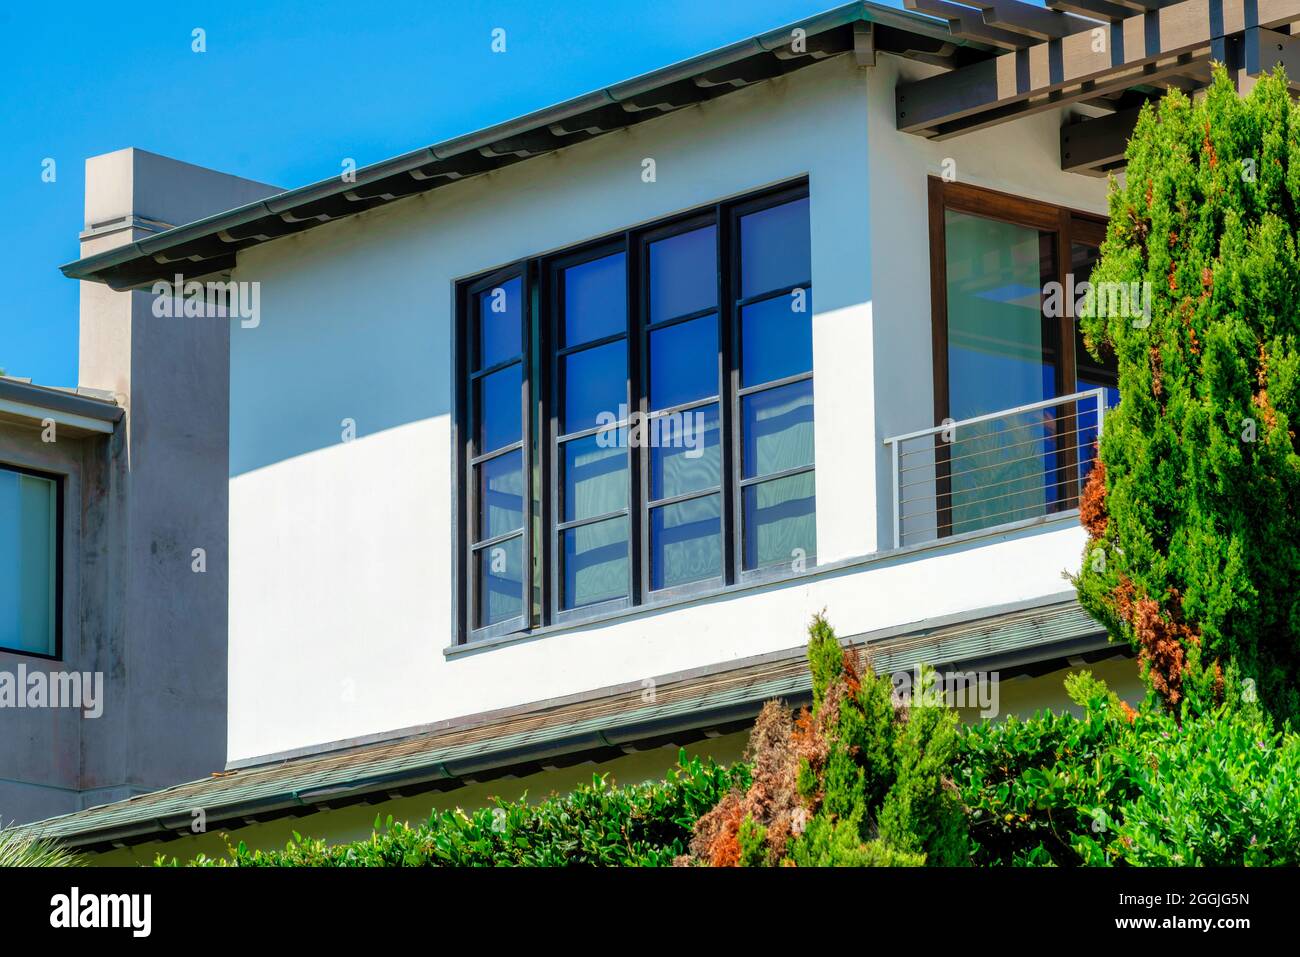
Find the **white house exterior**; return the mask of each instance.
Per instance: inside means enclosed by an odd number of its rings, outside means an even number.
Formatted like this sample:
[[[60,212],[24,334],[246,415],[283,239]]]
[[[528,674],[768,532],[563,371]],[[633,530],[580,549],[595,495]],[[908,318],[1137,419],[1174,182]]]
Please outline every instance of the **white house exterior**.
[[[825,607],[840,633],[853,636],[933,618],[1058,597],[1070,589],[1061,572],[1077,568],[1085,536],[1074,517],[893,558],[890,458],[882,439],[933,425],[926,181],[951,156],[963,180],[1066,206],[1104,212],[1105,182],[1061,172],[1053,149],[1059,121],[1050,115],[937,145],[892,130],[893,58],[865,70],[843,56],[709,103],[244,253],[232,276],[261,283],[263,316],[257,328],[234,328],[231,339],[230,663],[230,760],[240,762],[760,655],[797,645],[812,612]],[[618,613],[596,624],[530,630],[484,646],[457,643],[453,570],[458,542],[453,503],[453,289],[461,279],[803,177],[808,182],[816,452],[816,563],[791,580]],[[655,160],[656,180],[642,182],[643,159]],[[341,441],[348,419],[356,421],[356,440]]]
[[[903,671],[919,661],[1000,675],[1000,713],[1063,705],[1059,672],[1091,661],[1125,695],[1137,694],[1136,670],[1077,609],[1067,574],[1078,569],[1085,540],[1075,505],[1103,411],[1117,400],[1105,364],[1082,354],[1071,319],[1043,310],[1045,288],[1085,280],[1105,224],[1107,182],[1069,169],[1062,134],[1103,120],[1094,85],[1026,110],[981,130],[942,126],[985,116],[966,106],[918,136],[902,115],[921,82],[993,61],[1008,44],[968,26],[858,3],[516,122],[360,171],[356,179],[281,194],[65,267],[69,274],[142,297],[170,271],[258,285],[261,314],[229,325],[228,776],[51,821],[51,831],[126,859],[150,859],[160,837],[184,834],[185,849],[221,846],[187,828],[193,808],[250,843],[282,841],[281,814],[318,815],[295,829],[343,837],[367,829],[379,806],[412,815],[514,789],[490,778],[509,773],[533,793],[584,777],[554,770],[595,753],[620,775],[659,774],[684,741],[726,760],[740,751],[743,720],[769,692],[799,700],[798,658],[809,618],[823,609],[841,637],[872,649],[877,667]],[[692,465],[654,448],[590,444],[594,412],[622,417],[632,410],[717,410],[721,436]]]

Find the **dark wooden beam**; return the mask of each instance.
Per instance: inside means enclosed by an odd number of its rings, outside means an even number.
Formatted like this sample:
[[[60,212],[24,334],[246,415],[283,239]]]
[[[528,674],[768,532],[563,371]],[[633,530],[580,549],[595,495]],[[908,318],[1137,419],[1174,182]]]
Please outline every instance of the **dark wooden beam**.
[[[1091,95],[1088,85],[1106,85],[1128,73],[1140,84],[1149,68],[1160,69],[1180,57],[1198,55],[1217,40],[1256,26],[1271,28],[1300,19],[1300,0],[1186,0],[1149,14],[1139,14],[1108,26],[1072,34],[1054,42],[1036,44],[1023,51],[999,54],[994,59],[898,86],[896,90],[897,125],[900,130],[932,135],[941,128],[958,129],[962,120],[981,114],[999,113],[1005,120],[1020,115],[1016,105],[1059,100],[1076,91]],[[1099,37],[1093,34],[1098,29],[1106,31]]]
[[[1119,21],[1133,14],[1131,9],[1111,0],[1047,0],[1047,6],[1055,10],[1077,14],[1084,17],[1108,21]]]
[[[1038,40],[1053,40],[1096,27],[1097,21],[1059,12],[1016,0],[957,0],[964,5],[974,7],[981,11],[984,22],[990,26],[1025,35]]]
[[[930,138],[941,140],[987,128],[1015,119],[1077,103],[1083,103],[1108,94],[1153,86],[1164,77],[1185,73],[1190,64],[1204,60],[1210,55],[1207,47],[1191,51],[1166,61],[1149,63],[1110,75],[1103,79],[1088,81],[1074,89],[1054,91],[1028,99],[1022,99],[991,110],[987,110],[942,124],[927,132]]]
[[[1142,12],[1157,10],[1169,6],[1176,4],[1180,0],[1116,0],[1114,1],[1135,11]]]
[[[1125,150],[1138,118],[1141,109],[1133,108],[1107,116],[1064,125],[1060,132],[1060,157],[1062,170],[1101,176],[1123,163]]]
[[[1260,28],[1252,28],[1245,31],[1243,46],[1243,66],[1245,74],[1251,78],[1257,78],[1271,71],[1279,64],[1284,68],[1292,90],[1300,89],[1300,38],[1272,30]]]
[[[1005,50],[1025,49],[1035,42],[1031,37],[991,27],[984,23],[980,14],[974,10],[946,0],[904,0],[904,5],[908,10],[946,19],[951,33],[956,38],[983,42]]]

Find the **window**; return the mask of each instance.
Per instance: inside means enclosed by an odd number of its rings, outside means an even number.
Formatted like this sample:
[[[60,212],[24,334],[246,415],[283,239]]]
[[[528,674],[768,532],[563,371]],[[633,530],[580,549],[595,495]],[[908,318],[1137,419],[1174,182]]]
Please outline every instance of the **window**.
[[[0,649],[55,658],[59,653],[60,601],[60,542],[61,484],[58,478],[8,466],[0,467]]]
[[[458,472],[458,641],[478,640],[592,617],[811,567],[816,556],[809,210],[806,185],[798,185],[715,206],[502,270],[458,286],[457,438]]]
[[[930,179],[931,252],[936,424],[948,418],[958,421],[1040,404],[1028,412],[1002,415],[963,427],[952,441],[936,440],[934,451],[938,535],[954,534],[1077,507],[1079,488],[1094,462],[1096,407],[1083,401],[1043,406],[1047,400],[1093,389],[1106,389],[1108,406],[1118,402],[1116,363],[1112,355],[1097,362],[1087,352],[1075,314],[1097,258],[1106,223],[1099,217],[983,189]]]

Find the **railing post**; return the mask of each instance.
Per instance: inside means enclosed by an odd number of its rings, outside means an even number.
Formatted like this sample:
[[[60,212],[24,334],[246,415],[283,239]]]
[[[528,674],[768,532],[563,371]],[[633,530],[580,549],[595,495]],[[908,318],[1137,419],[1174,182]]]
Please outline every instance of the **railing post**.
[[[893,525],[893,547],[896,549],[900,547],[901,529],[901,503],[899,499],[899,442],[893,440],[891,444],[892,454],[892,469]]]
[[[1103,424],[1106,408],[1105,393],[1105,389],[1099,389],[1096,394],[1097,410],[1097,438],[1099,443],[1102,435]]]

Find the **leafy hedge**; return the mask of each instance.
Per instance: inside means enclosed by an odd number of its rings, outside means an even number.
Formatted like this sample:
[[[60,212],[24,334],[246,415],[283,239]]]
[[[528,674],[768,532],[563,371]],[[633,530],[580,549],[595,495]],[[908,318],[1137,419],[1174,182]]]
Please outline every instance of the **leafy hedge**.
[[[820,615],[810,629],[809,656],[815,704],[796,717],[777,701],[766,704],[752,734],[746,761],[729,768],[683,755],[665,781],[616,788],[602,775],[570,794],[535,803],[502,801],[474,812],[442,811],[415,828],[389,819],[366,840],[333,846],[296,835],[282,851],[250,851],[242,842],[224,858],[197,857],[195,866],[659,866],[689,864],[737,866],[1100,865],[1299,865],[1300,857],[1300,734],[1278,728],[1238,680],[1227,682],[1222,705],[1199,712],[1187,701],[1172,715],[1155,694],[1135,711],[1085,671],[1067,678],[1066,690],[1084,714],[1041,712],[1030,718],[962,727],[947,707],[891,698],[890,683],[843,649]]]
[[[336,845],[296,834],[282,851],[249,850],[242,841],[225,859],[200,856],[189,863],[194,866],[279,867],[468,866],[666,866],[685,853],[693,823],[732,789],[748,787],[748,768],[742,764],[729,769],[697,758],[687,761],[683,751],[678,767],[663,781],[633,786],[613,787],[602,774],[593,777],[592,783],[564,796],[552,796],[536,804],[502,801],[469,814],[459,810],[434,813],[427,822],[414,827],[389,819],[366,840]],[[160,856],[154,864],[176,866],[178,861]]]
[[[1083,718],[1045,712],[1023,721],[1016,718],[969,728],[955,774],[968,813],[976,865],[1054,865],[1233,866],[1294,865],[1300,862],[1300,735],[1278,729],[1255,704],[1234,699],[1203,715],[1182,714],[1181,721],[1154,704],[1136,712],[1127,708],[1085,672],[1066,683],[1071,695],[1086,709]]]

